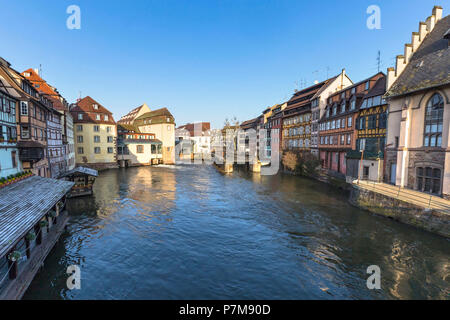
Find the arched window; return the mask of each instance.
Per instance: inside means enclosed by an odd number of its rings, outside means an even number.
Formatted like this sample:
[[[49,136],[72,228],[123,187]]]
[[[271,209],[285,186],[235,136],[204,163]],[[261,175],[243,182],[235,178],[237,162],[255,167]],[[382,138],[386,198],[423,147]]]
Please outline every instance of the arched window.
[[[441,147],[442,139],[443,120],[444,106],[444,102],[443,98],[440,94],[436,93],[430,99],[427,104],[426,108],[425,121],[424,144],[425,147]]]

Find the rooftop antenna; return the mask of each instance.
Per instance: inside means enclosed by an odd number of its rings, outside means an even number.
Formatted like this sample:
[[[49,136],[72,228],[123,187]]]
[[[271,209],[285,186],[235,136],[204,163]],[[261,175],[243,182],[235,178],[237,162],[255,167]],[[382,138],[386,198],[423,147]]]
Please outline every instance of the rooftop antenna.
[[[317,70],[311,73],[314,75],[317,75],[319,72],[319,70]],[[315,84],[319,83],[317,79],[315,79],[314,82]]]
[[[378,50],[377,61],[377,66],[378,72],[380,72],[381,64],[381,54],[380,50]]]

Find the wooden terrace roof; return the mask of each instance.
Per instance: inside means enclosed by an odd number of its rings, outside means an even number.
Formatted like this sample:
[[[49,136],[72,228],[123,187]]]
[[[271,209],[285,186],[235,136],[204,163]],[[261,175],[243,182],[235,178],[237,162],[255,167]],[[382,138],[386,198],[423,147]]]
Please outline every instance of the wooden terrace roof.
[[[40,177],[38,176],[33,176],[23,180],[2,188],[0,192],[0,257],[2,257],[12,249],[20,239],[24,237],[31,228],[42,219],[45,215],[62,197],[68,193],[74,184],[73,182]]]

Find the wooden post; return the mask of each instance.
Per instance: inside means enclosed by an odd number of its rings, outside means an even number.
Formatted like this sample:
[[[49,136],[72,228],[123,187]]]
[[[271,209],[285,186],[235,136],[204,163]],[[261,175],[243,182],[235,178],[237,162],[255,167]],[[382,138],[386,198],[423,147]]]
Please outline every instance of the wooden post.
[[[26,253],[27,259],[30,259],[31,253],[30,245],[30,241],[29,239],[25,239],[26,249]]]
[[[36,240],[36,244],[39,245],[42,243],[42,235],[41,228],[39,224],[39,223],[34,227],[35,231],[36,235],[37,235]]]
[[[10,268],[9,271],[9,277],[11,280],[16,279],[16,278],[18,274],[18,265],[17,261],[14,261],[14,262],[9,259],[9,254],[12,254],[10,253],[14,252],[15,248],[10,251],[10,252],[7,257],[8,259],[8,268]]]

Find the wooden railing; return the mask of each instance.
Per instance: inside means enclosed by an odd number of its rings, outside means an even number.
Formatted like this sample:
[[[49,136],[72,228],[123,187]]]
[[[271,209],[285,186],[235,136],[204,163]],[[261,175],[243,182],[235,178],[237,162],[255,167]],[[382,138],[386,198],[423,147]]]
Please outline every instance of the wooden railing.
[[[445,213],[450,215],[450,201],[444,199],[434,195],[413,190],[387,184],[383,183],[368,181],[359,181],[359,184],[356,179],[353,183],[354,186],[375,192],[386,195],[392,198],[419,206],[427,209],[431,209]]]

